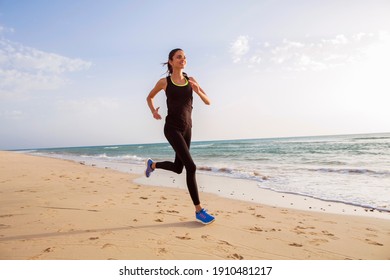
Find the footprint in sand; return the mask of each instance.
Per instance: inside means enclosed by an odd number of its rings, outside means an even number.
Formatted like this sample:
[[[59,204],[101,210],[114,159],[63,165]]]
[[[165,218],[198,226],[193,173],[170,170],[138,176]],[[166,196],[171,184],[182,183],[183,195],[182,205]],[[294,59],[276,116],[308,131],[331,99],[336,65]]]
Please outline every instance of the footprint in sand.
[[[158,248],[158,255],[163,254],[169,253],[168,252],[166,248],[165,248]]]
[[[366,236],[369,237],[378,237],[375,233],[379,232],[375,229],[370,228],[366,228],[366,231],[368,231],[371,233],[367,233]]]
[[[234,246],[232,245],[228,242],[223,240],[219,240],[218,243],[219,244],[221,245]]]
[[[311,226],[307,227],[297,226],[296,229],[314,229],[316,228]]]
[[[269,229],[263,229],[259,227],[255,227],[257,226],[251,228],[248,230],[254,231],[261,232],[265,231],[263,232],[275,232],[279,231],[278,232],[282,231],[281,229],[277,229],[273,228]]]
[[[259,214],[255,215],[257,214],[252,214],[257,218],[265,219],[265,217],[263,215]]]
[[[168,213],[181,213],[179,211],[173,210],[167,210]]]
[[[0,215],[0,218],[5,218],[11,217],[15,216],[12,214],[7,214],[5,215]]]
[[[189,237],[189,233],[186,233],[185,236],[177,236],[175,237],[181,240],[190,240],[193,238]]]
[[[296,243],[295,242],[293,243],[287,244],[290,246],[297,247],[301,247],[304,245]]]
[[[309,242],[309,243],[314,245],[317,246],[318,246],[322,244],[330,242],[326,239],[314,239],[310,241]]]
[[[205,240],[208,240],[210,236],[211,235],[202,235],[201,238]]]
[[[258,227],[253,227],[248,230],[252,231],[261,232],[264,230]]]
[[[43,252],[45,253],[49,253],[54,251],[54,247],[50,247],[46,248]]]
[[[41,259],[41,258],[44,254],[54,252],[55,247],[48,247],[39,254],[31,257],[28,259],[33,260],[37,260]]]
[[[369,239],[365,239],[366,242],[371,245],[379,246],[383,246],[383,244]]]
[[[236,253],[230,255],[229,255],[226,257],[230,259],[243,260],[244,258],[244,257]]]
[[[156,222],[163,222],[163,219],[155,219],[157,220],[153,220]]]
[[[335,235],[333,234],[328,232],[328,231],[325,230],[321,232],[323,233],[323,234],[327,236],[331,236],[331,237]]]
[[[291,231],[294,232],[297,234],[303,234],[318,235],[314,232],[307,233],[306,231],[303,230],[310,229],[316,229],[313,227],[309,227],[297,226]]]
[[[107,249],[108,248],[115,247],[115,245],[108,243],[104,244],[101,248],[102,249]]]
[[[329,237],[334,240],[336,240],[340,239],[333,234],[325,230],[326,231],[322,231],[322,235],[323,233],[324,235]]]

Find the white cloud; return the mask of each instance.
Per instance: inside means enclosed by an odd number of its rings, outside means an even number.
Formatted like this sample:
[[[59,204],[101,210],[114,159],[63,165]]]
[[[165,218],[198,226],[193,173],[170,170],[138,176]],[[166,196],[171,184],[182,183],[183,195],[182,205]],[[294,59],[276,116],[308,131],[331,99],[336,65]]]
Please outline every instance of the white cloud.
[[[2,118],[10,120],[17,120],[22,119],[24,115],[22,111],[18,110],[7,110],[0,112],[0,118]]]
[[[246,36],[240,35],[231,45],[230,51],[232,54],[233,62],[236,63],[240,62],[242,57],[243,56],[248,53],[248,52],[250,48],[249,44],[249,40],[248,36]]]
[[[41,90],[54,90],[62,86],[66,83],[66,79],[57,75],[53,75],[41,73],[37,72],[37,73],[24,72],[19,70],[12,69],[10,70],[6,70],[0,69],[0,97],[6,98],[10,98],[23,96],[31,92]]]
[[[5,27],[5,26],[0,25],[0,34],[9,32],[10,33],[14,32],[14,29]]]
[[[347,39],[345,35],[340,34],[333,38],[328,39],[324,39],[321,41],[325,44],[323,45],[331,45],[335,46],[344,45],[348,44],[349,40]],[[357,35],[355,36],[359,36],[356,38],[360,38],[358,37],[361,36],[362,33],[358,33],[361,35]],[[354,35],[353,37],[355,37]]]
[[[305,45],[299,42],[290,41],[286,39],[284,39],[281,45],[275,47],[270,51],[271,55],[270,60],[275,63],[278,64],[282,64],[289,61],[294,60],[302,56],[299,53],[302,51],[298,49],[302,49]]]
[[[262,59],[260,55],[256,54],[258,55],[253,55],[249,60],[250,63],[253,64],[257,64],[261,63]]]
[[[269,42],[258,43],[256,48],[250,51],[247,38],[246,36],[240,36],[235,42],[232,47],[233,59],[233,63],[245,63],[252,68],[256,66],[264,68],[268,70],[273,69],[292,71],[319,71],[347,65],[363,60],[367,55],[367,51],[380,42],[384,42],[388,36],[388,32],[383,32],[373,33],[359,33],[352,35],[337,34],[333,37],[318,39],[305,38],[305,40],[300,41],[284,39],[280,43],[272,44]]]
[[[0,40],[0,46],[1,68],[16,69],[25,72],[32,72],[60,74],[66,72],[71,72],[83,70],[89,68],[92,64],[79,59],[73,59],[52,53],[45,52],[6,40]]]
[[[55,90],[67,83],[66,73],[85,70],[91,67],[91,63],[83,60],[70,58],[53,53],[46,52],[4,39],[0,37],[0,98],[8,98],[26,96],[35,91],[44,90]]]
[[[86,98],[75,100],[68,100],[60,101],[58,105],[58,110],[68,113],[72,113],[78,115],[88,116],[97,115],[101,115],[102,113],[113,112],[119,108],[120,108],[120,101],[114,98],[98,97],[95,98]]]

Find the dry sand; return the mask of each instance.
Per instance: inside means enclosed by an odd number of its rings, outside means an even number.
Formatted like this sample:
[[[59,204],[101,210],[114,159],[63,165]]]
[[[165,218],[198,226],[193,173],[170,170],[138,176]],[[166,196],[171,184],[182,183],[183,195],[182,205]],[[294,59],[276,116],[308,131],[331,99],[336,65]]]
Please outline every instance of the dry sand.
[[[33,156],[11,152],[0,152],[0,260],[28,260],[33,259],[54,260],[79,260],[114,259],[127,260],[131,259],[146,260],[212,260],[235,259],[303,260],[314,259],[337,260],[341,259],[390,260],[390,219],[312,212],[286,208],[269,206],[224,198],[213,194],[201,193],[202,204],[217,217],[213,224],[205,226],[195,221],[194,210],[187,192],[179,189],[146,186],[133,182],[140,175],[131,175],[113,170],[84,165],[76,162]]]

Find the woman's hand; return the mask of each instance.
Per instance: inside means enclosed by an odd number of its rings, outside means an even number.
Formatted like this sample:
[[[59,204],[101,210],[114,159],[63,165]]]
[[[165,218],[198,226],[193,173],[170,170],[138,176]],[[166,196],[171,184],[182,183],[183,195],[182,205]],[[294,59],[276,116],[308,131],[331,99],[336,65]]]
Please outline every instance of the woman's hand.
[[[188,79],[189,82],[193,90],[197,93],[201,92],[200,91],[200,87],[198,83],[190,79]]]
[[[159,115],[158,110],[161,108],[160,107],[156,108],[153,112],[153,117],[157,120],[161,120],[162,118],[160,114]]]
[[[191,88],[192,86],[193,91],[195,91],[206,105],[210,105],[211,104],[210,100],[206,94],[193,77],[192,77],[187,80],[189,81]]]

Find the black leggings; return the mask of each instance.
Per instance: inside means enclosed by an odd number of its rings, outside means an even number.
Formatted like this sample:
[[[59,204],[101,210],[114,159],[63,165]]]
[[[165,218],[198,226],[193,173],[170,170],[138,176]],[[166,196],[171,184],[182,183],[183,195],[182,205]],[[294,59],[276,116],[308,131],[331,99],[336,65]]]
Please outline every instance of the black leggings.
[[[191,127],[188,127],[186,130],[182,131],[175,128],[166,124],[164,128],[164,132],[165,136],[175,152],[175,161],[173,162],[165,161],[156,163],[156,168],[161,169],[172,171],[178,174],[182,173],[184,166],[186,169],[186,179],[188,190],[194,205],[199,205],[200,203],[197,184],[196,179],[196,166],[191,156],[189,149],[190,149],[191,135]]]

